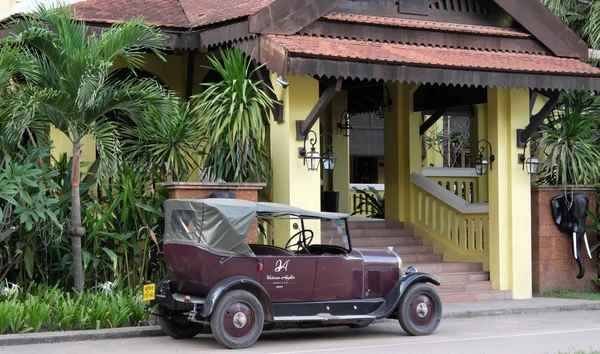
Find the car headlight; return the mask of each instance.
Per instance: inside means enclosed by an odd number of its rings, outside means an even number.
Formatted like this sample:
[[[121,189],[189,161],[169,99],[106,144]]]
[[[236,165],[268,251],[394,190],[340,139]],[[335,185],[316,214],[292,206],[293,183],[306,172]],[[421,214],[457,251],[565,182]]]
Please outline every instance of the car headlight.
[[[408,275],[412,273],[416,273],[417,272],[417,268],[413,266],[409,266],[406,271],[406,275]]]

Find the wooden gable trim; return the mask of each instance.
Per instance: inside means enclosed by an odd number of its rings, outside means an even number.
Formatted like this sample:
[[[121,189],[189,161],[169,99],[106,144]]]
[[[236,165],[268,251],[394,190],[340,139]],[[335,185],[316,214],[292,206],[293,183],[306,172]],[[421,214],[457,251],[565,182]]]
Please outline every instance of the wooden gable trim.
[[[274,2],[265,7],[255,14],[249,17],[249,28],[250,32],[257,33],[291,35],[331,11],[340,4],[344,0],[275,0]]]
[[[501,51],[547,55],[551,52],[537,40],[532,38],[514,38],[488,35],[435,31],[420,29],[402,28],[368,24],[319,20],[302,29],[299,34],[315,35],[324,37],[343,38],[359,40],[367,40],[392,43],[435,46],[453,48]]]
[[[307,74],[322,77],[329,77],[333,76],[354,79],[377,80],[455,85],[525,88],[555,90],[577,89],[597,92],[600,91],[600,76],[581,76],[545,73],[538,73],[478,70],[468,68],[460,69],[433,67],[400,65],[392,65],[380,62],[341,61],[329,58],[303,57],[291,56],[289,60],[289,71],[293,74]]]
[[[494,0],[506,13],[512,17],[546,46],[556,55],[562,57],[568,57],[584,59],[588,57],[588,48],[586,43],[581,39],[561,21],[557,18],[538,0]]]
[[[524,143],[536,132],[543,121],[556,107],[562,99],[565,91],[551,91],[547,96],[549,99],[540,110],[539,112],[534,115],[530,118],[530,122],[526,128],[521,132],[520,137],[520,143]]]

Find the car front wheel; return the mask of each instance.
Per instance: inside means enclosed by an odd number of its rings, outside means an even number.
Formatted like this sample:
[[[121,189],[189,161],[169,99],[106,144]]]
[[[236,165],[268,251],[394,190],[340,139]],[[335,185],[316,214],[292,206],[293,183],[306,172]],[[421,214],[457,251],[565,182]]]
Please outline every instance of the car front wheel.
[[[415,336],[428,335],[434,332],[438,326],[440,322],[442,314],[442,305],[441,300],[437,292],[432,287],[422,283],[410,286],[403,295],[397,310],[397,314],[400,325],[407,334]]]
[[[225,294],[219,301],[212,313],[210,322],[213,334],[218,342],[228,348],[233,349],[245,348],[251,346],[258,338],[261,334],[264,322],[264,314],[262,306],[259,300],[252,294],[246,291],[240,290],[235,290]]]

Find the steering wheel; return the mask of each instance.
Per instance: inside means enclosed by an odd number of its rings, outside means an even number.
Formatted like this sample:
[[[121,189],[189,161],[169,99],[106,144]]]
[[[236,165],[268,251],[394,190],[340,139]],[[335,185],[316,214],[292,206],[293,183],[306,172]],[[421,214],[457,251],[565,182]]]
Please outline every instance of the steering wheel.
[[[284,249],[290,249],[296,245],[296,251],[304,250],[308,253],[307,247],[312,241],[314,237],[314,234],[312,230],[302,230],[293,235],[287,242]],[[297,241],[291,242],[297,238]],[[306,234],[309,234],[308,238]]]

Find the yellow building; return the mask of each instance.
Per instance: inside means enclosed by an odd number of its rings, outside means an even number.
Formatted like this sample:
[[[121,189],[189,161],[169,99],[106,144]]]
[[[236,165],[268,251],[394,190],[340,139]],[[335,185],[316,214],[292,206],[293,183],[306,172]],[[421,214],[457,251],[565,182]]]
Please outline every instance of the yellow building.
[[[165,31],[171,48],[165,64],[149,54],[145,70],[185,98],[196,92],[208,71],[199,66],[207,64],[206,54],[218,47],[236,46],[259,63],[265,63],[272,86],[283,105],[279,115],[270,118],[269,128],[273,181],[269,188],[273,201],[316,210],[320,208],[323,189],[339,191],[339,211],[352,212],[354,207],[350,181],[351,161],[349,140],[341,127],[349,116],[374,112],[382,117],[383,155],[376,163],[386,200],[385,220],[403,222],[448,262],[481,262],[494,290],[509,291],[514,299],[532,297],[530,217],[530,179],[517,157],[524,151],[516,132],[539,123],[537,117],[545,115],[558,103],[553,98],[535,106],[531,98],[534,92],[551,98],[556,90],[574,89],[595,90],[600,89],[600,71],[584,63],[588,47],[537,0],[497,0],[493,2],[473,0],[388,1],[350,0],[231,0],[186,2],[175,0],[88,0],[74,5],[79,17],[93,27],[141,16]],[[480,177],[473,168],[429,168],[430,164],[439,165],[423,148],[421,136],[442,117],[459,112],[469,112],[472,167],[481,149],[481,162],[488,162],[486,174]],[[317,134],[331,132],[337,161],[334,171],[309,171],[298,152],[311,129]],[[325,144],[320,140],[315,147],[324,152]]]

